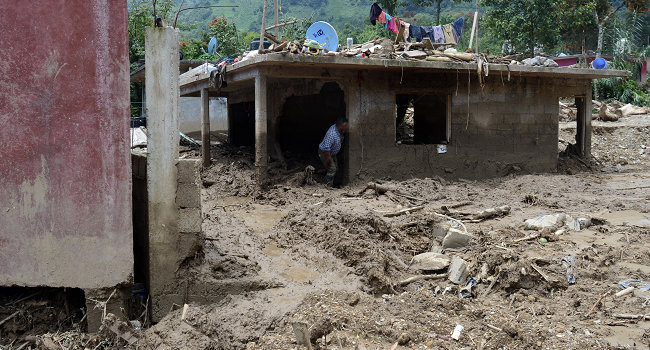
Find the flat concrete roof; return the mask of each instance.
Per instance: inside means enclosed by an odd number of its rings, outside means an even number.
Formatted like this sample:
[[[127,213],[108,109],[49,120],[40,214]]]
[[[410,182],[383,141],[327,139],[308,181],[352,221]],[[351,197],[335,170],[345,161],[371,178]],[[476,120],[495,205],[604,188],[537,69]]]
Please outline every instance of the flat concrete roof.
[[[144,83],[146,78],[146,63],[140,66],[132,72],[130,74],[130,83]],[[188,70],[201,65],[206,62],[203,60],[179,60],[179,72],[183,73],[188,71]],[[216,62],[208,62],[213,64]]]
[[[477,62],[459,62],[421,61],[398,59],[383,59],[329,56],[313,56],[292,54],[284,52],[264,54],[227,66],[227,83],[253,79],[254,75],[246,73],[257,68],[272,66],[278,66],[286,69],[299,68],[329,68],[363,70],[400,70],[438,72],[453,71],[463,73],[467,72],[476,74],[477,68]],[[578,68],[556,67],[541,67],[522,65],[488,64],[489,73],[508,73],[515,76],[584,79],[591,79],[632,76],[630,72],[619,70],[601,70]],[[195,94],[198,89],[207,87],[209,72],[200,71],[193,73],[181,75],[180,83],[181,95]]]

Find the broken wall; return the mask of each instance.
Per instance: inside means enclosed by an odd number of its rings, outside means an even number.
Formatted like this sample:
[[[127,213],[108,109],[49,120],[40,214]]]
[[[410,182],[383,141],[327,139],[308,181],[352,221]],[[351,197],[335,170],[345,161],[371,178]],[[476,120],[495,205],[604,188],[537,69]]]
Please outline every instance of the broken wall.
[[[52,1],[4,1],[0,3],[0,119],[0,272],[0,285],[51,286],[98,288],[113,286],[130,280],[133,269],[131,207],[131,182],[129,148],[129,68],[126,2],[99,0],[56,0]]]

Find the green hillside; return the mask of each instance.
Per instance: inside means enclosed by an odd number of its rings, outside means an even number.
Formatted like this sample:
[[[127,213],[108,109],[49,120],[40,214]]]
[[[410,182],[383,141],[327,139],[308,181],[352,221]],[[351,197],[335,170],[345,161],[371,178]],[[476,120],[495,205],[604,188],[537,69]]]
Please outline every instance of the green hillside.
[[[348,25],[361,30],[367,22],[369,9],[374,1],[356,0],[280,0],[280,19],[313,17],[314,21],[326,21],[331,24],[340,32]],[[260,0],[241,0],[237,1],[217,0],[186,0],[184,6],[239,5],[237,8],[219,8],[199,9],[182,12],[178,21],[194,27],[184,34],[196,33],[200,30],[205,28],[210,21],[215,18],[227,18],[230,22],[234,22],[240,31],[259,32],[260,28],[264,2]],[[431,22],[435,16],[435,8],[400,7],[397,15],[401,16],[405,13],[412,16],[414,12],[420,14],[419,19],[425,22]],[[444,1],[442,14],[456,16],[474,11],[472,3],[463,3],[455,6],[452,1]],[[269,13],[267,23],[273,22],[273,1],[269,0]],[[176,4],[180,4],[180,0],[175,0]],[[417,23],[424,25],[432,23]]]

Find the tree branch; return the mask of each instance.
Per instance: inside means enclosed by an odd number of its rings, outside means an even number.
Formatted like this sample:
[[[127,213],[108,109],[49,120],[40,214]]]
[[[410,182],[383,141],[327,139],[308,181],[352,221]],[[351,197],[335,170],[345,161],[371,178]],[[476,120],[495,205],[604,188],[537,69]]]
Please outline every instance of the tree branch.
[[[177,20],[180,13],[183,7],[184,1],[186,0],[182,0],[178,10],[176,13],[175,18],[173,23],[173,27],[176,28]]]
[[[197,6],[193,7],[183,8],[182,7],[184,0],[183,0],[180,7],[176,14],[173,27],[176,27],[176,24],[179,14],[184,11],[195,9],[213,8],[230,7],[239,7],[239,5],[221,5],[201,6]]]
[[[625,3],[625,1],[622,1],[615,10],[609,13],[603,20],[603,24],[607,23],[610,17],[623,7]]]

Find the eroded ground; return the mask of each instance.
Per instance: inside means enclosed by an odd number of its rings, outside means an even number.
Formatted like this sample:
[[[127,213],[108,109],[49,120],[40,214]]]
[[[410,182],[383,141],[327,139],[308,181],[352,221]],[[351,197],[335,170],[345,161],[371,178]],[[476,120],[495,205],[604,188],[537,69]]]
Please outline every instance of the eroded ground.
[[[482,181],[431,179],[414,179],[400,182],[375,179],[393,190],[379,195],[361,185],[332,190],[319,185],[300,186],[301,171],[287,174],[277,168],[273,172],[275,181],[269,192],[254,191],[252,157],[246,153],[219,152],[216,164],[202,175],[209,186],[203,190],[206,236],[205,257],[187,267],[185,274],[206,282],[230,278],[247,279],[264,287],[232,295],[215,305],[190,307],[183,322],[177,310],[147,332],[140,344],[150,348],[299,349],[292,324],[303,321],[309,328],[312,348],[345,349],[389,349],[397,343],[397,349],[454,348],[635,348],[642,349],[650,347],[650,320],[621,318],[625,316],[650,314],[650,293],[637,289],[621,298],[613,295],[622,289],[616,283],[626,279],[650,281],[650,176],[646,148],[650,143],[648,116],[622,118],[615,123],[594,122],[593,152],[596,160],[588,165],[570,157],[562,158],[557,174],[517,175]],[[461,287],[443,278],[401,283],[407,278],[424,274],[408,266],[413,256],[432,250],[464,259],[477,283],[470,298],[459,297]],[[466,246],[453,249],[441,249],[440,227],[459,226],[443,216],[465,219],[486,209],[509,205],[509,215],[464,224],[474,239]],[[556,213],[592,219],[593,225],[581,231],[525,230],[523,220]],[[561,123],[559,148],[575,135],[575,123]],[[561,260],[566,257],[574,259],[575,284],[568,284],[566,267]],[[394,217],[385,217],[386,213],[418,206],[425,208]],[[457,324],[464,327],[458,341],[449,338]],[[444,270],[424,273],[445,274]]]
[[[321,185],[304,185],[304,163],[290,163],[290,172],[272,166],[270,190],[262,192],[255,191],[253,159],[249,149],[215,148],[215,164],[204,173],[203,201],[205,242],[203,251],[177,272],[179,277],[198,284],[222,286],[213,293],[230,293],[219,302],[208,305],[190,305],[182,321],[180,308],[146,331],[129,330],[141,338],[131,347],[148,349],[307,349],[298,345],[293,325],[307,327],[306,336],[313,349],[504,349],[564,349],[597,348],[646,349],[650,347],[650,321],[635,316],[650,315],[650,293],[637,288],[629,294],[616,298],[622,280],[650,281],[650,177],[648,156],[650,117],[645,115],[608,122],[593,121],[593,162],[587,163],[570,156],[561,157],[557,174],[526,175],[514,173],[504,178],[476,181],[435,178],[406,180],[369,179],[391,190],[381,194],[361,184],[340,189],[329,189]],[[60,331],[38,338],[40,348],[124,348],[125,341],[106,329],[98,335],[83,334],[60,308],[44,315],[57,322],[38,328],[29,323],[32,313],[17,296],[0,308],[0,319],[24,310],[2,326],[1,343],[18,349],[20,334]],[[455,284],[447,279],[448,268],[429,272],[410,265],[413,256],[432,251],[463,259],[477,284],[467,293],[459,294],[465,283]],[[551,214],[566,214],[576,218],[591,218],[592,226],[578,231],[549,229],[538,231],[524,229],[523,220]],[[451,226],[461,229],[460,219],[473,239],[465,246],[442,249],[444,231]],[[575,135],[575,122],[561,122],[558,144],[561,152]],[[509,206],[507,215],[470,220],[485,209]],[[563,258],[572,259],[575,283],[569,284]],[[457,341],[450,337],[457,324],[464,327]],[[407,213],[389,218],[385,214],[416,207]],[[424,275],[428,278],[408,283],[407,278]]]

